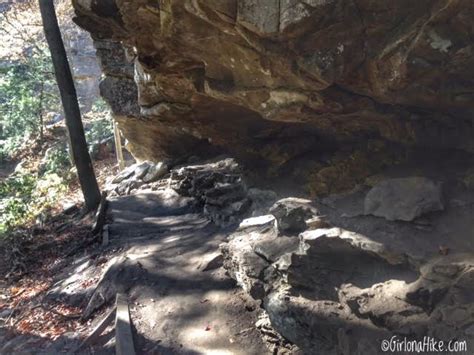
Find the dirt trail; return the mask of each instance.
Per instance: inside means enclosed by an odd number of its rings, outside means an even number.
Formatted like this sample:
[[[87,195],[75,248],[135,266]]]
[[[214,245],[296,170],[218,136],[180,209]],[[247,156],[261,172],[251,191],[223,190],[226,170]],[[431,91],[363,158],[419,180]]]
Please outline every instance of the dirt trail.
[[[91,320],[54,339],[41,338],[32,333],[12,334],[5,328],[0,328],[0,354],[22,353],[27,354],[48,354],[71,353],[103,318],[113,305],[116,292],[124,293],[129,301],[135,348],[138,354],[268,354],[270,344],[265,342],[255,325],[261,312],[259,306],[224,273],[219,247],[231,230],[221,228],[210,222],[196,206],[196,199],[181,196],[173,190],[165,188],[159,191],[143,191],[133,195],[110,198],[107,219],[110,241],[104,246],[95,244],[63,259],[50,269],[53,274],[53,285],[36,299],[22,314],[37,310],[38,305],[51,304],[62,304],[81,309],[84,315],[90,309]],[[80,354],[112,354],[116,352],[113,322],[92,346],[81,349]]]
[[[234,283],[215,262],[218,255],[218,246],[225,238],[224,232],[194,211],[193,199],[180,196],[170,189],[157,192],[148,192],[112,199],[109,206],[109,215],[114,221],[109,225],[111,246],[123,246],[127,249],[121,254],[129,259],[119,279],[126,284],[131,302],[131,315],[136,331],[136,349],[147,354],[264,354],[268,351],[254,325],[257,316],[258,308]]]

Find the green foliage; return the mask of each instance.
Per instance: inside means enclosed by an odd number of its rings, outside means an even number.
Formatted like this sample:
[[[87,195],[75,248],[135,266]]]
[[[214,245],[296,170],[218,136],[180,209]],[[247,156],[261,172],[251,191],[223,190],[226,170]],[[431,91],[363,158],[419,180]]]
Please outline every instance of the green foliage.
[[[11,176],[3,181],[0,182],[0,198],[12,197],[23,198],[31,195],[36,183],[36,179],[33,175],[27,174],[20,174]]]
[[[9,232],[20,225],[25,225],[41,214],[47,209],[55,205],[59,196],[67,190],[67,186],[65,180],[56,174],[52,173],[46,174],[40,178],[26,173],[20,173],[11,176],[4,181],[0,182],[0,210],[2,210],[0,217],[0,236]]]
[[[0,139],[4,141],[0,150],[0,156],[4,159],[9,156],[20,143],[28,137],[39,137],[41,130],[42,118],[46,110],[50,111],[60,109],[60,104],[52,71],[50,58],[47,54],[46,48],[42,50],[38,47],[32,54],[2,69],[0,75]]]
[[[58,198],[68,190],[68,182],[72,179],[73,175],[70,170],[71,166],[67,150],[59,144],[48,149],[42,161],[39,174],[35,174],[22,170],[16,172],[0,183],[0,209],[2,212],[0,215],[0,236],[7,234],[18,227],[26,225],[32,221],[38,216],[43,214],[49,208],[56,205]]]
[[[65,171],[70,169],[71,165],[68,153],[66,147],[61,146],[57,145],[52,147],[47,150],[43,159],[42,164],[40,171],[41,174],[48,173],[56,173],[62,175]]]
[[[12,176],[4,181],[0,182],[0,208],[3,212],[0,216],[0,233],[4,233],[14,226],[21,224],[29,217],[28,202],[36,185],[36,180],[32,175],[28,175],[24,175]]]
[[[111,120],[107,118],[101,118],[103,119],[98,119],[91,122],[89,127],[86,133],[86,139],[89,144],[100,143],[104,139],[111,137],[113,134],[113,129]]]
[[[89,145],[99,143],[103,140],[112,136],[113,136],[113,127],[111,117],[110,109],[103,99],[98,98],[92,107],[92,110],[86,115],[90,119],[86,126],[86,139]]]
[[[7,234],[20,226],[26,226],[45,213],[50,207],[55,206],[67,190],[68,184],[75,175],[72,169],[63,132],[52,129],[43,137],[43,128],[47,118],[62,111],[60,97],[55,80],[48,48],[43,34],[37,1],[27,0],[12,5],[10,10],[0,14],[0,32],[5,39],[0,45],[0,163],[11,158],[22,159],[26,166],[31,168],[39,165],[39,169],[29,172],[18,170],[0,183],[0,235]],[[102,101],[98,101],[94,107],[89,120],[90,131],[88,135],[90,143],[97,142],[110,135],[112,130],[108,117],[108,109]],[[38,150],[44,152],[42,159],[37,154]],[[45,138],[40,144],[31,144],[38,142],[38,138]],[[70,19],[70,12],[64,18]],[[40,148],[49,147],[46,152]],[[22,154],[14,154],[17,150]],[[56,9],[61,12],[61,6]]]
[[[31,222],[38,216],[42,215],[50,208],[57,205],[57,200],[68,190],[68,184],[74,176],[70,168],[71,166],[68,154],[66,149],[59,144],[48,149],[41,163],[39,174],[33,173],[23,170],[19,170],[0,183],[0,209],[2,212],[0,215],[0,237],[11,232],[11,231],[20,226],[24,226]]]
[[[17,147],[21,145],[24,138],[21,136],[12,136],[14,137],[9,137],[5,139],[0,139],[0,164],[5,161],[14,153],[17,148]]]
[[[92,113],[97,114],[110,115],[110,108],[106,102],[101,98],[98,98],[94,103],[92,107]]]

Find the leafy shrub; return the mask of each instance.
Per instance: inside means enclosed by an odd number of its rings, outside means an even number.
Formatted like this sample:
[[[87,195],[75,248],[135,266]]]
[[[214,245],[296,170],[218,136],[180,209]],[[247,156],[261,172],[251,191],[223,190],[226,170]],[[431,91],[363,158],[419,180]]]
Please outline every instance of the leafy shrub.
[[[0,198],[2,199],[11,196],[22,198],[30,196],[35,187],[36,183],[36,179],[33,175],[27,174],[21,174],[19,175],[14,175],[9,177],[3,181],[0,181]]]
[[[101,114],[110,115],[110,108],[106,102],[101,98],[98,98],[93,104],[91,112],[94,114]]]
[[[4,233],[13,227],[22,223],[30,217],[28,206],[28,202],[31,198],[33,192],[36,185],[36,180],[34,176],[25,174],[23,175],[11,176],[4,181],[0,182],[0,210],[2,210],[2,214],[0,216],[0,233]]]
[[[71,163],[67,149],[67,148],[59,145],[55,145],[47,150],[41,164],[40,170],[40,174],[49,173],[56,173],[59,175],[63,175],[66,171],[70,169]]]
[[[89,144],[99,143],[103,140],[112,136],[113,136],[113,129],[111,119],[107,118],[100,118],[102,119],[97,119],[91,122],[86,132],[86,139]]]
[[[0,183],[0,208],[3,212],[0,216],[0,235],[7,233],[19,225],[25,225],[41,214],[47,209],[54,206],[57,202],[58,197],[67,190],[66,181],[58,175],[53,173],[49,173],[39,178],[33,175],[24,173],[11,176],[4,181]]]
[[[92,107],[92,110],[86,114],[87,123],[85,127],[86,140],[90,144],[94,144],[99,143],[105,139],[113,136],[113,128],[110,109],[109,107],[103,99],[99,98],[95,102]]]
[[[0,140],[0,164],[8,160],[13,154],[16,150],[21,145],[23,141],[23,137],[19,136],[12,136],[14,137],[9,137],[3,140]]]
[[[48,110],[60,110],[60,102],[53,74],[51,61],[46,48],[37,48],[32,54],[14,62],[0,70],[0,139],[7,141],[8,147],[0,148],[0,155],[5,159],[13,153],[15,146],[20,145],[24,138],[31,135],[35,138],[41,138],[43,130],[43,117]]]

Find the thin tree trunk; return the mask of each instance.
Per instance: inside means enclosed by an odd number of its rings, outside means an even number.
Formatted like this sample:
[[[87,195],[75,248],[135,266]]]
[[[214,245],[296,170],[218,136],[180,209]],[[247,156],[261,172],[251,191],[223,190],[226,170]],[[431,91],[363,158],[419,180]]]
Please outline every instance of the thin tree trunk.
[[[119,166],[119,170],[122,171],[124,168],[124,161],[122,147],[121,137],[119,129],[116,121],[112,117],[114,133],[115,146],[117,161]]]
[[[91,210],[98,206],[101,196],[88,150],[83,127],[81,119],[81,115],[73,80],[66,53],[59,28],[54,6],[53,0],[39,0],[40,9],[46,38],[50,50],[56,78],[60,93],[65,115],[67,127],[71,143],[72,152],[85,202],[87,209]]]
[[[40,143],[42,146],[44,139],[44,127],[43,110],[44,90],[44,84],[42,81],[41,85],[39,99],[38,112],[40,128]]]

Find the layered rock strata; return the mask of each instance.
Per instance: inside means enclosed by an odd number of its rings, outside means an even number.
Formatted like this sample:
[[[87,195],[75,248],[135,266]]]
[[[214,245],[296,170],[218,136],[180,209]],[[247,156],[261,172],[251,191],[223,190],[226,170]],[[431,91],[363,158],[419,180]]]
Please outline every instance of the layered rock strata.
[[[76,22],[92,33],[105,76],[101,94],[108,100],[135,156],[141,159],[159,160],[194,155],[203,157],[219,152],[229,153],[245,163],[245,168],[272,176],[285,176],[307,185],[308,190],[319,195],[350,188],[384,166],[402,160],[415,151],[462,151],[472,155],[474,151],[473,129],[474,61],[472,40],[473,34],[474,4],[468,1],[442,0],[399,1],[349,0],[185,0],[181,1],[159,0],[75,0]]]

